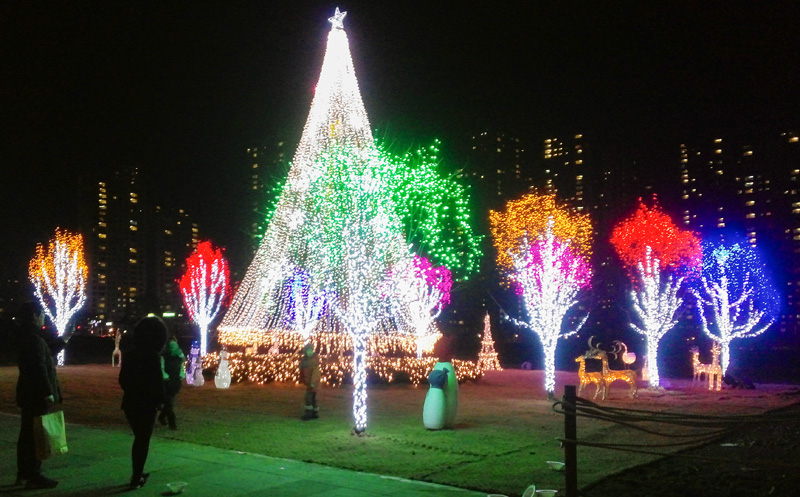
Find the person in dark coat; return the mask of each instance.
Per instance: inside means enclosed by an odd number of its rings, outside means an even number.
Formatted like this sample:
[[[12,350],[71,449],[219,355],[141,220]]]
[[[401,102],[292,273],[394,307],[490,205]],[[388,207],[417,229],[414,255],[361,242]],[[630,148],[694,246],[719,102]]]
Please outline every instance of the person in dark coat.
[[[184,365],[186,358],[179,346],[175,335],[171,334],[170,338],[161,356],[162,366],[162,374],[164,379],[165,393],[165,402],[158,419],[161,425],[169,424],[170,429],[176,430],[175,399],[181,388],[183,380],[185,379],[185,370]]]
[[[17,447],[17,485],[25,484],[25,488],[53,488],[59,483],[55,480],[45,477],[41,472],[41,461],[37,460],[34,439],[34,418],[47,414],[52,407],[62,402],[61,392],[57,377],[55,363],[53,356],[63,350],[72,333],[68,332],[59,338],[54,338],[44,330],[45,313],[37,302],[26,302],[21,305],[18,314],[19,326],[17,340],[19,377],[16,389],[16,403],[21,409],[21,425]]]
[[[130,484],[131,489],[140,488],[146,484],[149,474],[143,471],[148,454],[150,441],[153,431],[157,412],[165,402],[165,392],[161,366],[161,353],[165,345],[167,336],[167,328],[163,321],[157,317],[146,317],[137,324],[133,331],[132,348],[123,352],[124,360],[121,364],[119,382],[123,392],[122,408],[133,432],[134,438],[131,451],[132,465],[132,473]]]

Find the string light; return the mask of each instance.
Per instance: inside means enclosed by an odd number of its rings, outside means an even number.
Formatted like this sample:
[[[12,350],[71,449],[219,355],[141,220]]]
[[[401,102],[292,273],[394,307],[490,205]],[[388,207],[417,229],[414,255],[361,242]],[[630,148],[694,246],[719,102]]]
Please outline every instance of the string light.
[[[700,240],[693,232],[679,229],[667,214],[655,206],[649,209],[641,200],[634,215],[618,224],[613,230],[611,242],[618,254],[629,270],[629,275],[634,285],[631,295],[634,312],[642,326],[634,321],[630,322],[632,329],[646,337],[648,380],[651,388],[659,388],[658,355],[659,341],[678,323],[677,314],[685,298],[679,293],[685,278],[696,270],[701,261]]]
[[[730,362],[730,345],[733,340],[739,338],[750,338],[760,335],[774,323],[779,307],[779,299],[776,289],[765,275],[757,253],[754,248],[744,243],[727,244],[723,241],[716,245],[705,241],[703,245],[702,277],[699,284],[690,289],[698,303],[697,308],[703,331],[721,347],[721,359],[720,364],[723,376],[727,372]]]
[[[88,272],[84,257],[83,239],[81,235],[56,228],[54,236],[46,247],[41,244],[37,245],[35,255],[29,264],[29,277],[34,286],[34,291],[46,314],[56,327],[58,337],[63,335],[72,316],[84,305],[86,298],[86,280]],[[65,358],[63,349],[58,356],[58,365],[63,367]]]
[[[513,267],[512,254],[517,254],[521,249],[521,243],[524,238],[535,237],[543,231],[552,217],[553,223],[553,235],[562,240],[569,240],[572,251],[588,259],[591,254],[592,226],[588,214],[576,214],[566,208],[557,206],[555,194],[543,194],[535,192],[507,203],[504,212],[489,211],[490,229],[498,255],[497,260],[499,267],[508,269]]]
[[[452,177],[440,173],[439,140],[435,140],[432,144],[401,156],[383,152],[382,161],[386,166],[385,175],[408,243],[412,244],[415,252],[426,255],[433,264],[447,267],[451,272],[453,281],[467,280],[478,268],[481,252],[480,245],[482,236],[476,234],[471,225],[468,191]]]
[[[445,305],[450,302],[450,291],[452,282],[449,269],[442,267],[434,267],[427,258],[415,255],[412,261],[399,269],[394,277],[400,297],[406,304],[413,330],[417,337],[417,357],[421,358],[424,352],[430,352],[440,334],[433,324]]]
[[[207,352],[208,334],[208,328],[220,309],[230,292],[228,285],[228,264],[222,253],[222,249],[215,249],[210,241],[204,241],[199,243],[196,249],[186,260],[187,269],[179,282],[180,288],[189,317],[198,325],[200,334],[200,354],[204,356]]]
[[[573,331],[562,334],[562,323],[568,310],[578,303],[577,296],[581,290],[590,286],[591,268],[587,261],[591,240],[591,225],[588,216],[569,212],[568,208],[556,206],[554,195],[542,195],[534,193],[508,203],[506,212],[490,212],[491,229],[498,252],[498,264],[504,266],[506,260],[510,261],[510,278],[518,285],[529,321],[522,321],[509,317],[515,324],[526,327],[538,335],[544,348],[545,364],[545,390],[551,395],[555,388],[555,353],[558,339],[576,333],[584,323],[588,314],[579,322]],[[576,238],[562,238],[558,233]],[[535,236],[535,241],[531,243],[528,236]],[[517,245],[509,245],[513,240]]]

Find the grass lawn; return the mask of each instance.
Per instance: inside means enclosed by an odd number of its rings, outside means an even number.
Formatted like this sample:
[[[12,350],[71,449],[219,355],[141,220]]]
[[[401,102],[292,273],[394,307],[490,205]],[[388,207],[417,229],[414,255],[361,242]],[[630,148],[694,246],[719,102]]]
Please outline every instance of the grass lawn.
[[[553,412],[542,387],[542,371],[507,370],[488,374],[478,382],[459,385],[459,412],[454,430],[428,431],[422,425],[422,408],[428,387],[372,385],[369,389],[369,418],[366,437],[352,436],[351,387],[322,390],[319,395],[320,420],[302,422],[303,387],[284,384],[237,384],[226,390],[216,389],[212,380],[200,388],[184,386],[178,398],[178,432],[157,427],[157,436],[242,451],[511,495],[517,495],[532,482],[539,488],[564,488],[563,473],[548,469],[545,460],[564,460],[557,438],[563,435],[563,416]],[[693,413],[753,414],[796,402],[797,386],[759,385],[758,390],[727,390],[716,392],[691,387],[691,381],[677,380],[664,392],[640,391],[640,397],[630,400],[625,395],[628,386],[615,384],[605,404],[619,407]],[[122,393],[117,384],[118,370],[104,364],[61,367],[58,371],[65,397],[64,406],[66,421],[125,431],[129,430],[119,407]],[[583,447],[579,451],[579,483],[580,487],[622,470],[651,461],[656,457]],[[579,418],[578,438],[599,442],[663,443],[659,438],[600,421]],[[19,413],[13,402],[17,370],[13,366],[0,368],[0,412]],[[577,373],[558,372],[556,393],[561,393],[565,384],[577,384]]]

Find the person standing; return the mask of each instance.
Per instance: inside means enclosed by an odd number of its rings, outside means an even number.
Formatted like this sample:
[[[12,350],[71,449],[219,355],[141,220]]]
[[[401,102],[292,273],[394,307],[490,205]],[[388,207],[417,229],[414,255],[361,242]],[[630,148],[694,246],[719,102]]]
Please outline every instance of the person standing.
[[[182,382],[185,378],[185,370],[184,365],[186,358],[179,346],[177,342],[177,338],[174,334],[170,334],[170,338],[165,349],[161,356],[162,374],[164,379],[165,395],[165,402],[158,419],[161,425],[165,425],[169,424],[169,428],[173,430],[177,430],[175,411],[175,403],[176,397],[181,388]]]
[[[21,426],[17,446],[17,462],[18,468],[16,485],[24,484],[27,489],[53,488],[59,484],[57,480],[48,478],[41,473],[41,462],[36,456],[34,437],[34,419],[47,413],[54,406],[62,402],[61,391],[56,372],[54,356],[64,349],[71,335],[71,331],[67,331],[62,337],[52,338],[44,329],[45,314],[41,306],[36,302],[26,302],[21,305],[18,314],[19,323],[18,336],[18,358],[19,376],[16,388],[16,403],[21,409]]]
[[[167,327],[161,319],[153,316],[144,318],[134,327],[132,339],[132,348],[124,353],[125,359],[120,366],[119,383],[123,391],[122,408],[134,435],[131,451],[132,473],[130,484],[131,489],[140,488],[146,484],[149,474],[144,472],[144,468],[148,454],[150,441],[154,428],[157,410],[164,404],[166,399],[161,364],[161,353],[167,340]]]
[[[306,386],[305,401],[305,412],[301,419],[306,420],[317,419],[319,416],[319,409],[316,399],[316,390],[319,384],[320,378],[320,373],[318,357],[312,344],[308,343],[301,349],[300,370],[300,381]]]

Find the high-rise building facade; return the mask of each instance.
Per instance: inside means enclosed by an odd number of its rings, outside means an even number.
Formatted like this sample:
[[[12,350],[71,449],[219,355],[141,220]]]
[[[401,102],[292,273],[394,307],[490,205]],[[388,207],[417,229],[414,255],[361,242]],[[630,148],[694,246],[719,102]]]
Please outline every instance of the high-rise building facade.
[[[103,323],[111,322],[115,325],[130,325],[148,313],[176,312],[180,309],[181,301],[176,282],[185,259],[197,244],[199,234],[197,226],[182,209],[162,208],[143,195],[144,188],[138,168],[132,167],[119,170],[94,183],[92,190],[94,209],[88,210],[90,228],[87,232],[87,260],[89,268],[88,316]]]
[[[543,140],[543,155],[544,189],[550,193],[554,193],[560,201],[566,203],[577,212],[584,212],[587,208],[587,194],[586,189],[589,182],[589,160],[582,132],[564,137],[551,136]]]
[[[250,244],[248,258],[257,250],[266,227],[271,201],[277,193],[272,189],[278,186],[279,178],[285,178],[288,171],[287,141],[278,140],[271,144],[256,146],[246,149],[246,163],[248,174],[247,182],[248,186],[245,198],[246,208],[250,214],[248,218],[247,232]]]
[[[461,176],[468,181],[475,191],[476,204],[480,206],[482,212],[486,212],[490,209],[501,209],[505,202],[525,193],[533,181],[533,168],[523,140],[508,133],[484,130],[472,136],[467,165]]]
[[[704,143],[680,145],[681,216],[683,225],[696,231],[706,238],[715,237],[716,233],[735,232],[745,236],[750,245],[758,249],[784,300],[780,317],[776,329],[796,341],[800,334],[800,227],[800,146],[797,132],[786,132],[743,138],[716,137]]]

